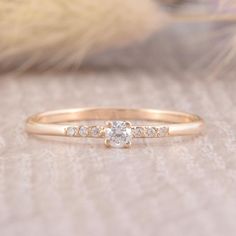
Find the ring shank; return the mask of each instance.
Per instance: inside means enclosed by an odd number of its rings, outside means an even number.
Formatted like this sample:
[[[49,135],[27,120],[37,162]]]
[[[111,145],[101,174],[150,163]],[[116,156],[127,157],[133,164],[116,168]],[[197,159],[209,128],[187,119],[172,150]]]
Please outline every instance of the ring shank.
[[[170,111],[159,110],[149,109],[136,109],[114,108],[80,108],[78,109],[72,109],[52,111],[37,114],[31,117],[27,121],[26,126],[26,130],[30,133],[41,135],[64,135],[64,131],[67,126],[69,126],[64,123],[92,120],[128,120],[145,121],[160,122],[167,123],[169,128],[169,136],[184,135],[197,134],[201,132],[203,128],[204,122],[199,116],[186,113]]]

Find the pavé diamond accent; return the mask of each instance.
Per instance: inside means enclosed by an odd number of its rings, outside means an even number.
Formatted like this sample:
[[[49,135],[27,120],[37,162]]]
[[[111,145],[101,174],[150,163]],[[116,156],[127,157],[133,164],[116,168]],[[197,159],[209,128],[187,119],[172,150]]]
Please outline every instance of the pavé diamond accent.
[[[146,133],[147,137],[155,137],[156,133],[156,131],[154,127],[146,127]]]
[[[71,137],[76,135],[78,130],[77,131],[77,127],[67,127],[66,130],[66,134],[67,136],[71,136]]]
[[[144,135],[144,128],[142,127],[136,127],[132,129],[133,132],[133,136],[139,138],[139,137],[143,137]]]
[[[100,135],[100,128],[96,126],[95,126],[91,128],[91,136],[94,137],[99,137]]]
[[[168,136],[169,131],[169,127],[162,127],[158,128],[157,136],[159,137],[163,137]]]
[[[132,135],[131,129],[131,125],[129,122],[125,121],[112,121],[111,123],[110,121],[105,129],[105,139],[106,137],[105,144],[108,146],[121,148],[124,147],[128,147],[131,145]]]
[[[88,127],[86,126],[80,126],[79,131],[79,135],[83,137],[89,136],[88,135]]]

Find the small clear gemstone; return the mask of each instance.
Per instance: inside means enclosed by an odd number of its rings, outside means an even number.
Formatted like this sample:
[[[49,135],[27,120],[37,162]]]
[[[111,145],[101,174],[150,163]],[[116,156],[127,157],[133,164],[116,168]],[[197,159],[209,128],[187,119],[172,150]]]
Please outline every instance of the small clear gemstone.
[[[158,130],[158,137],[164,137],[168,135],[169,129],[168,127],[160,127]]]
[[[146,133],[147,137],[155,137],[156,133],[156,131],[154,127],[146,127]]]
[[[136,137],[143,137],[144,133],[144,128],[142,127],[137,127],[133,129],[133,136]]]
[[[100,128],[95,126],[96,127],[92,127],[91,130],[91,134],[93,137],[97,137],[100,136]]]
[[[77,128],[75,127],[67,127],[66,131],[66,135],[69,136],[75,136],[77,133]]]
[[[110,126],[105,128],[105,133],[106,143],[113,147],[124,147],[130,144],[132,139],[132,135],[131,128],[125,121],[113,121]]]
[[[88,136],[88,127],[84,126],[80,126],[79,131],[80,136],[84,137]]]

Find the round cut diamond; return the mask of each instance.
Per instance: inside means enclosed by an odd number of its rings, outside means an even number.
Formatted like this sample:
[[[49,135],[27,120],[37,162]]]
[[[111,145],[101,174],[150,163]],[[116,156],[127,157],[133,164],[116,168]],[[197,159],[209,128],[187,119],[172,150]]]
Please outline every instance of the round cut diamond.
[[[67,127],[66,131],[66,135],[69,136],[75,136],[77,133],[77,128],[75,127]]]
[[[95,127],[97,126],[91,128],[91,135],[94,137],[98,137],[100,135],[100,131],[99,127]]]
[[[79,131],[80,136],[85,137],[88,135],[88,127],[84,126],[80,126]]]
[[[155,137],[156,132],[155,128],[151,127],[147,127],[146,130],[146,135],[149,137]]]
[[[169,129],[170,128],[163,126],[165,127],[160,127],[158,130],[158,137],[164,137],[168,135]]]
[[[136,127],[133,131],[133,136],[136,137],[143,137],[144,133],[144,128],[142,127]]]
[[[126,147],[130,146],[132,138],[131,126],[128,122],[124,121],[114,121],[109,123],[108,127],[105,128],[105,135],[106,141],[105,141],[108,146],[117,147]]]

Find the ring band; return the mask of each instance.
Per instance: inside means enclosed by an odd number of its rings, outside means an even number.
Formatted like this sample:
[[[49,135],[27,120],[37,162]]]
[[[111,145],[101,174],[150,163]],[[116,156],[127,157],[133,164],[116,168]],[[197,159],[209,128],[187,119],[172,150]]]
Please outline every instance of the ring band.
[[[146,109],[105,108],[81,108],[77,109],[71,109],[51,111],[37,114],[28,118],[26,122],[26,129],[28,133],[36,135],[77,137],[98,138],[104,138],[106,146],[111,147],[130,147],[131,143],[134,138],[159,138],[173,136],[193,135],[200,134],[204,126],[204,122],[199,116],[187,113],[160,110]],[[106,122],[102,124],[92,123],[94,124],[81,124],[84,122],[97,122],[102,120]],[[131,120],[139,123],[131,124]],[[149,124],[143,124],[144,121],[149,122]]]

